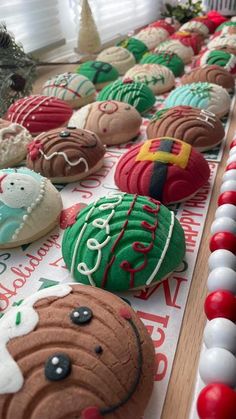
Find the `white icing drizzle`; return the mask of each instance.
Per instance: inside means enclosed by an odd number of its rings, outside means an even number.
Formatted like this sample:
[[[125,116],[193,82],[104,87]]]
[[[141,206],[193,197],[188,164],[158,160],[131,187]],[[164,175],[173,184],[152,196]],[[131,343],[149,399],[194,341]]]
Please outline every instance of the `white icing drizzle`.
[[[93,205],[86,216],[84,225],[80,231],[78,238],[76,242],[72,258],[71,267],[71,271],[72,275],[74,274],[77,251],[79,247],[81,239],[88,225],[89,219],[95,209],[100,209],[98,210],[103,211],[111,209],[111,212],[106,219],[102,218],[98,218],[92,221],[92,225],[97,228],[103,230],[105,229],[106,238],[103,242],[99,243],[96,238],[89,238],[86,244],[88,249],[91,250],[97,251],[97,259],[95,264],[93,268],[89,268],[85,262],[80,262],[76,267],[79,273],[86,276],[92,286],[96,286],[96,285],[92,277],[92,273],[96,272],[100,265],[102,256],[102,248],[106,246],[111,239],[110,232],[110,227],[109,223],[115,213],[115,209],[122,201],[125,194],[120,194],[112,193],[107,196],[110,198],[116,198],[116,202],[110,202],[100,205],[96,208],[96,204],[100,201],[100,197]]]
[[[72,290],[71,286],[65,284],[49,287],[40,291],[39,291],[28,298],[19,306],[8,311],[0,321],[0,326],[1,330],[0,337],[0,394],[14,393],[19,391],[22,387],[24,383],[24,377],[18,365],[7,349],[7,343],[13,338],[26,335],[34,330],[38,323],[39,319],[39,315],[33,306],[40,299],[52,297],[63,297],[69,294]],[[21,316],[17,324],[17,316]]]
[[[86,173],[89,169],[87,161],[82,157],[81,157],[77,160],[73,162],[69,160],[66,154],[67,153],[61,152],[54,152],[48,156],[44,154],[42,150],[39,150],[41,155],[48,161],[57,156],[62,156],[68,164],[68,165],[72,167],[78,165],[82,162],[84,163],[85,167],[85,171]]]
[[[150,285],[153,280],[158,272],[164,259],[166,254],[168,250],[172,235],[175,222],[175,217],[173,212],[171,210],[171,221],[168,234],[166,241],[165,246],[160,257],[155,269],[154,270],[146,282],[146,285]]]
[[[214,128],[214,124],[216,121],[216,119],[215,114],[209,111],[202,109],[199,116],[196,119],[206,123],[207,124],[211,127]],[[213,123],[211,122],[212,120],[213,122]]]
[[[19,122],[18,121],[22,124],[24,124],[25,120],[38,108],[45,102],[48,101],[49,103],[50,99],[51,98],[46,96],[42,98],[40,102],[35,105],[36,106],[30,107],[30,106],[39,99],[39,96],[35,95],[37,96],[30,97],[25,99],[25,101],[21,103],[17,108],[16,106],[15,112],[12,113],[11,117],[11,121],[15,120],[15,122]],[[19,119],[26,109],[29,107],[28,112],[23,116],[22,120],[19,121]]]

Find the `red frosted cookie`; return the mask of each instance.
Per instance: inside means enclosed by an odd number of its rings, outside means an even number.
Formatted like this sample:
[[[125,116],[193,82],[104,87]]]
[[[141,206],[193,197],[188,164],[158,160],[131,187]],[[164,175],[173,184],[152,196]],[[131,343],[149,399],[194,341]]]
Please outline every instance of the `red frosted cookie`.
[[[147,196],[160,200],[162,203],[167,204],[178,202],[185,200],[197,192],[208,180],[210,173],[208,164],[202,155],[187,143],[173,138],[161,137],[136,145],[121,157],[118,163],[115,174],[115,182],[121,191],[131,193]]]
[[[194,53],[194,54],[198,54],[202,46],[203,42],[203,40],[202,36],[197,33],[184,31],[179,31],[175,33],[169,38],[179,40],[182,44],[193,49]]]
[[[175,31],[175,27],[171,24],[167,22],[163,19],[162,19],[155,21],[148,25],[149,27],[162,28],[166,30],[169,34],[170,35],[172,35]]]
[[[65,125],[72,115],[72,108],[67,103],[60,99],[51,96],[33,95],[18,100],[8,108],[7,119],[11,121],[22,125],[29,130],[30,133],[35,135],[39,133]]]

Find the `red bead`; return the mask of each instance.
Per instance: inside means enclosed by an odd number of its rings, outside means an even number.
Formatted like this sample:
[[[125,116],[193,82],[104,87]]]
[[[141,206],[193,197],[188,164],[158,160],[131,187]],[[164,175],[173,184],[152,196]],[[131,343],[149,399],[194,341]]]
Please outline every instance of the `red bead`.
[[[81,414],[82,419],[102,419],[103,416],[100,413],[99,409],[96,407],[86,407],[82,412],[82,416]]]
[[[231,233],[232,232],[217,232],[211,237],[210,244],[210,251],[213,252],[216,250],[221,249],[225,249],[230,251],[235,254],[236,254],[236,235]]]
[[[131,317],[131,313],[129,309],[125,307],[122,307],[119,311],[120,316],[127,320],[131,319],[132,315]]]
[[[234,139],[230,144],[230,149],[234,147],[235,145],[236,147],[236,139]]]
[[[236,162],[232,162],[227,165],[225,170],[228,171],[229,170],[236,169]]]
[[[229,387],[223,384],[214,383],[206,386],[200,393],[198,397],[197,405],[197,409],[200,419],[235,419],[236,415],[236,392]]]
[[[205,313],[209,321],[210,320],[219,317],[226,318],[234,322],[236,321],[236,298],[231,292],[223,290],[218,290],[209,294],[206,299],[204,305]]]
[[[226,191],[221,194],[218,199],[218,204],[219,206],[225,204],[229,204],[236,205],[236,191]]]

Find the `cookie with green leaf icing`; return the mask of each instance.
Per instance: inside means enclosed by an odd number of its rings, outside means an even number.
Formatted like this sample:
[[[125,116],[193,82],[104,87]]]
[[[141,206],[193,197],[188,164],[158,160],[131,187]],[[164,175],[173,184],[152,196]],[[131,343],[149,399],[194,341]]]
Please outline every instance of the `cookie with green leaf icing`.
[[[109,63],[101,61],[87,61],[78,66],[76,70],[77,73],[82,75],[86,77],[95,85],[96,89],[102,89],[103,87],[111,82],[115,81],[119,76],[119,74],[118,70]]]
[[[165,66],[171,70],[175,76],[176,77],[177,77],[181,76],[184,72],[184,63],[182,59],[176,54],[171,52],[172,51],[162,51],[164,52],[156,53],[147,53],[145,54],[140,62],[140,64],[157,64]]]
[[[131,37],[119,42],[117,45],[127,49],[128,50],[133,54],[136,60],[136,62],[139,62],[143,56],[148,50],[147,45],[146,47],[145,43],[140,40],[133,37]]]
[[[171,70],[166,67],[162,65],[154,64],[137,64],[137,65],[128,70],[123,79],[130,79],[135,81],[144,83],[157,95],[164,93],[171,90],[175,84],[175,79],[173,74]]]
[[[185,251],[184,231],[172,212],[165,207],[160,202],[150,198],[118,192],[98,199],[80,212],[74,224],[67,228],[64,234],[62,244],[62,252],[64,260],[74,279],[81,283],[98,287],[113,291],[126,291],[131,289],[142,288],[153,285],[164,278],[181,264]]]

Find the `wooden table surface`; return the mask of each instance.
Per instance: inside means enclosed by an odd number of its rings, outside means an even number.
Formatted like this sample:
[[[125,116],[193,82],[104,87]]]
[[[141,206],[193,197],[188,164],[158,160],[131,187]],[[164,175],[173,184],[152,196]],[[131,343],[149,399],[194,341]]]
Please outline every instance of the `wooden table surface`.
[[[232,111],[231,123],[228,132],[226,145],[222,161],[219,164],[211,200],[196,264],[188,298],[177,348],[166,397],[162,415],[162,419],[188,419],[192,403],[192,399],[195,385],[204,327],[206,322],[206,318],[204,314],[204,301],[207,294],[207,289],[206,285],[208,273],[208,265],[210,230],[214,217],[217,206],[217,201],[226,164],[226,161],[229,155],[229,145],[236,129],[236,105]],[[34,93],[42,93],[42,85],[50,76],[68,71],[73,71],[78,65],[65,65],[61,66],[55,66],[39,69],[39,76],[34,87]]]

